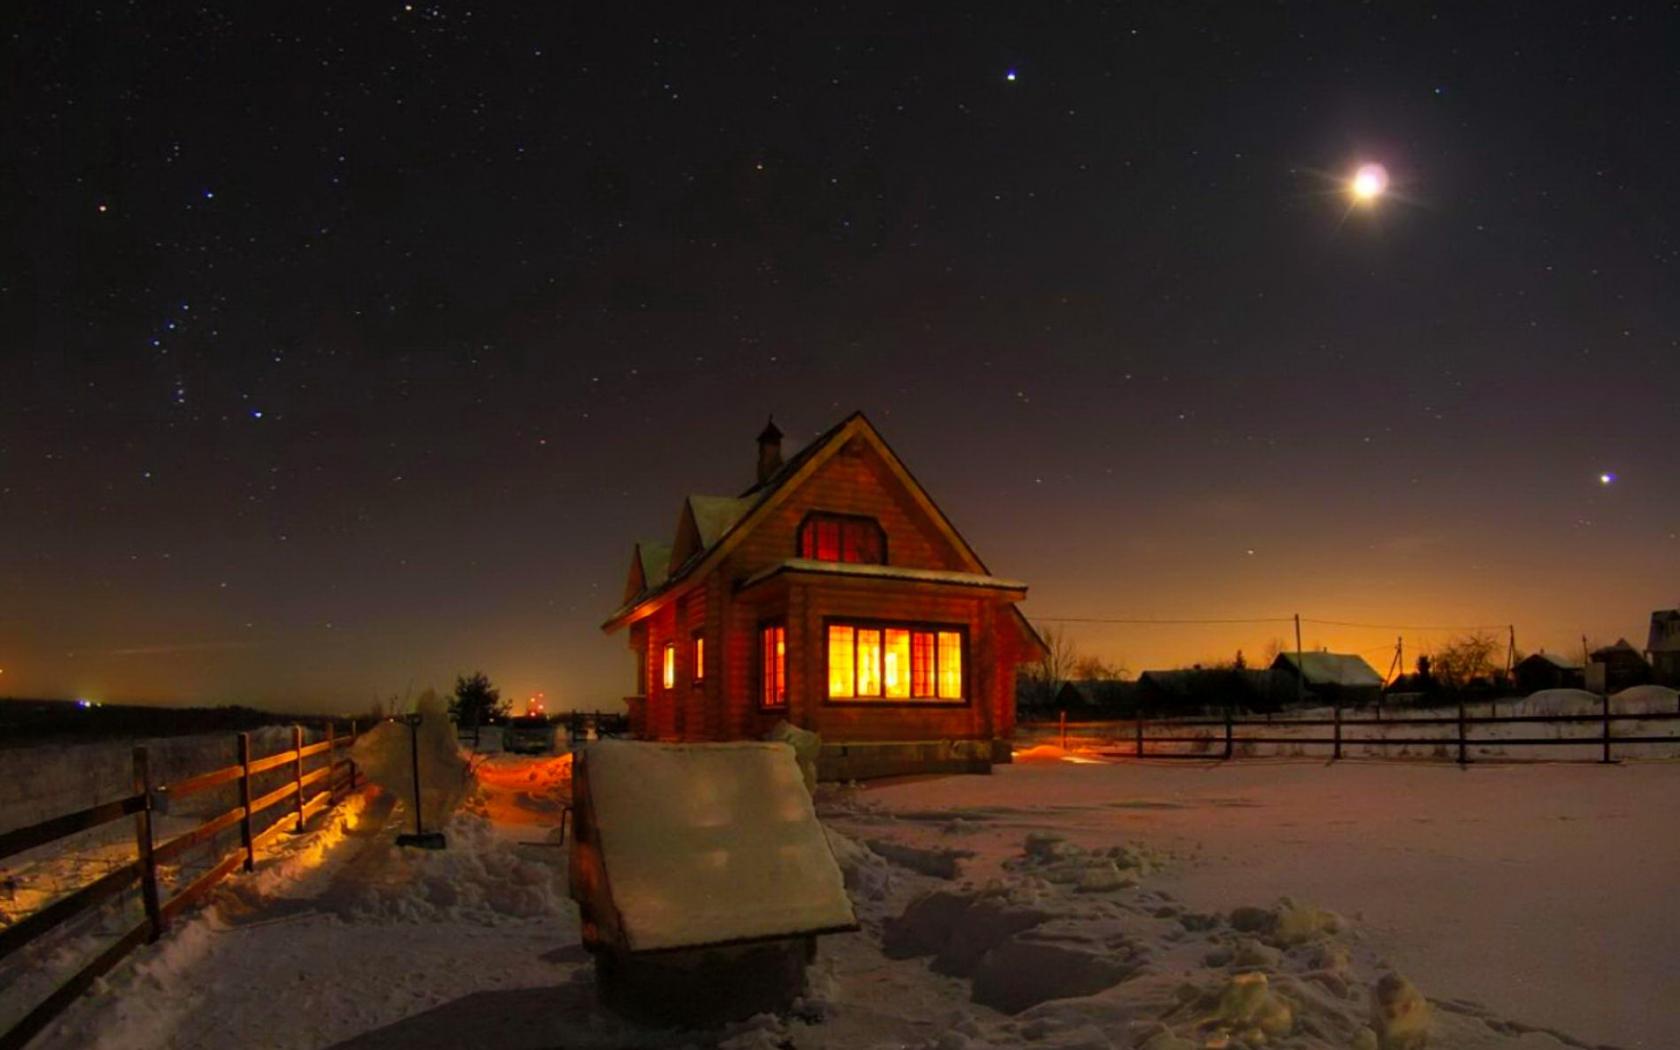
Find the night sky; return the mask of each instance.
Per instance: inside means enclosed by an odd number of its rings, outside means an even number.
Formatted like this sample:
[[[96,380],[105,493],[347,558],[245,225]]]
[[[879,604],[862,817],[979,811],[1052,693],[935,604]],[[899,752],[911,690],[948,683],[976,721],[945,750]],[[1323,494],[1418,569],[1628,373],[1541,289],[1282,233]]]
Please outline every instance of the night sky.
[[[1427,627],[1515,623],[1519,646],[1579,652],[1581,639],[1642,643],[1650,610],[1680,600],[1680,70],[1677,8],[1659,4],[1193,4],[846,5],[603,15],[609,5],[388,3],[317,5],[40,5],[9,25],[0,301],[0,695],[249,703],[308,710],[355,709],[483,667],[514,698],[543,689],[551,707],[608,707],[633,684],[625,641],[597,629],[619,600],[633,539],[671,535],[684,493],[735,494],[752,482],[754,437],[773,411],[793,449],[856,408],[866,412],[996,572],[1029,582],[1028,616],[1142,619],[1288,617]],[[1288,624],[1074,625],[1082,649],[1140,670],[1263,650]],[[1383,671],[1396,634],[1425,647],[1445,632],[1308,624],[1305,643],[1361,651]],[[1355,207],[1347,181],[1363,162],[1387,167],[1389,193]]]

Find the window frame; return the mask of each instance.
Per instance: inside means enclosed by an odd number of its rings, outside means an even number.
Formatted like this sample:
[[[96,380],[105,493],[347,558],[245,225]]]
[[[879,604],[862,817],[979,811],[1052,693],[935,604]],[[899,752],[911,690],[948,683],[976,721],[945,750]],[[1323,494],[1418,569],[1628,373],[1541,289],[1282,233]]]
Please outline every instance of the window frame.
[[[826,616],[822,620],[822,704],[841,707],[886,708],[958,708],[971,706],[974,702],[973,669],[969,624],[962,623],[870,617]],[[937,635],[941,632],[959,634],[963,674],[963,697],[959,699],[939,698],[833,697],[828,696],[829,668],[828,638],[830,626],[854,628],[854,691],[856,679],[856,629],[879,630],[882,634],[883,654],[885,650],[885,632],[889,629],[911,631],[912,639],[915,632],[933,633],[935,637],[935,658],[937,662]],[[933,679],[936,693],[938,688],[937,664]]]
[[[700,687],[705,683],[705,633],[703,629],[698,629],[691,632],[690,639],[690,648],[692,664],[691,675],[691,686]]]
[[[788,671],[787,621],[784,616],[759,621],[754,634],[756,682],[755,688],[757,709],[762,712],[786,712],[789,708],[789,690],[790,678]],[[778,704],[771,699],[767,701],[765,686],[766,678],[764,634],[769,629],[781,629],[782,657],[782,699]]]
[[[861,514],[811,509],[801,519],[793,536],[793,553],[796,558],[823,562],[827,564],[891,565],[887,532],[876,517]],[[874,529],[879,545],[881,557],[879,562],[846,562],[843,557],[832,561],[807,556],[803,550],[803,540],[806,529],[814,519],[829,519],[841,523],[866,524]]]

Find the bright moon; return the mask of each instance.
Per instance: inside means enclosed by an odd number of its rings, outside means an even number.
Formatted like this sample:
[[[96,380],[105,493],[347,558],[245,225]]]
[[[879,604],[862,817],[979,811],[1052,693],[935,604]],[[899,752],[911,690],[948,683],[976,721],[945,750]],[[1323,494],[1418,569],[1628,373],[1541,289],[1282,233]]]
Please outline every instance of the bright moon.
[[[1356,202],[1365,203],[1373,202],[1385,192],[1389,180],[1387,170],[1381,165],[1373,162],[1360,166],[1350,181],[1350,190]]]

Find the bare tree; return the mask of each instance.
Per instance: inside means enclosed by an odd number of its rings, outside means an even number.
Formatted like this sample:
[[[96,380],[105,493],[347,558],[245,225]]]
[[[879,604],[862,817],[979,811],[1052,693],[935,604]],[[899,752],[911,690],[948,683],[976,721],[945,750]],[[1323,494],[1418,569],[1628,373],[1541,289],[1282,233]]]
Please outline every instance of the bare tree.
[[[1058,691],[1074,672],[1079,661],[1072,641],[1062,627],[1053,625],[1040,630],[1040,636],[1045,644],[1045,651],[1040,660],[1027,666],[1022,672],[1021,681],[1025,698],[1031,705],[1047,707],[1053,702]]]
[[[1430,668],[1435,680],[1448,689],[1463,689],[1477,678],[1490,679],[1499,668],[1493,659],[1501,650],[1501,642],[1491,634],[1475,633],[1453,637],[1435,650],[1430,659]]]

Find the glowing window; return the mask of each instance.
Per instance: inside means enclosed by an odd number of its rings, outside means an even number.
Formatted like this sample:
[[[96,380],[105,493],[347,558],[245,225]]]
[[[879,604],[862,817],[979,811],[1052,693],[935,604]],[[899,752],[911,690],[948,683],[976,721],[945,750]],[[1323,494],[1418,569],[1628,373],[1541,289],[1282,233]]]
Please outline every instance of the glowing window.
[[[675,676],[675,644],[669,642],[664,645],[662,653],[662,686],[668,690],[674,686]]]
[[[885,537],[878,523],[872,518],[830,514],[812,514],[805,519],[799,534],[799,556],[806,559],[867,564],[885,564]]]
[[[705,645],[703,634],[695,633],[693,637],[693,671],[692,678],[696,683],[703,682],[705,675],[704,649]]]
[[[828,631],[828,654],[829,696],[833,698],[850,698],[855,696],[855,673],[854,656],[855,632],[853,628],[842,626],[831,626]]]
[[[910,630],[889,628],[884,630],[883,667],[882,679],[884,696],[890,699],[908,699],[911,695],[911,683]]]
[[[761,688],[760,697],[761,706],[768,708],[785,707],[787,703],[786,682],[786,626],[777,624],[763,626],[760,631]]]
[[[926,701],[938,700],[963,701],[963,662],[964,634],[956,630],[923,630],[915,628],[831,623],[827,628],[828,698],[835,699]]]
[[[858,696],[870,697],[882,695],[881,683],[881,649],[882,631],[874,629],[858,629],[856,633],[856,691]]]
[[[937,661],[938,693],[939,699],[960,699],[963,695],[962,638],[959,633],[942,631],[938,633]]]

